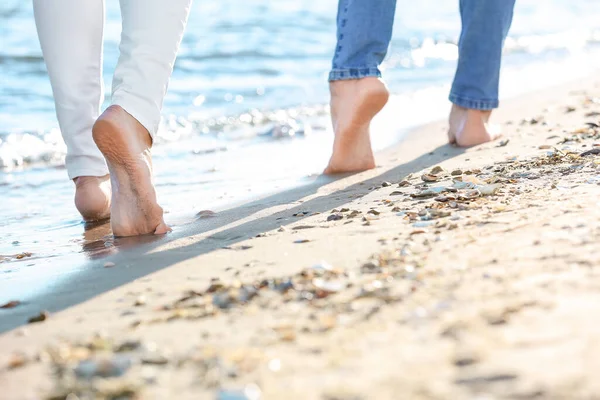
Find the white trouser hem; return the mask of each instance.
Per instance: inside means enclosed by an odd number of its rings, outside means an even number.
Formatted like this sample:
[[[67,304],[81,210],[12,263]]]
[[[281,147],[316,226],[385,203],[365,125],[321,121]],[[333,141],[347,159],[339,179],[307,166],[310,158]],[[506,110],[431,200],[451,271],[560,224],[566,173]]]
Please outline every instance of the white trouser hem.
[[[108,168],[103,158],[99,160],[99,159],[86,156],[79,156],[77,157],[70,157],[66,165],[68,175],[71,180],[78,177],[85,176],[91,176],[100,177],[109,174]]]
[[[117,95],[113,95],[112,104],[119,106],[138,121],[141,125],[145,127],[153,140],[158,129],[160,121],[160,115],[156,116],[156,112],[150,107],[144,106],[143,101],[140,101],[131,96],[127,96],[127,98]]]

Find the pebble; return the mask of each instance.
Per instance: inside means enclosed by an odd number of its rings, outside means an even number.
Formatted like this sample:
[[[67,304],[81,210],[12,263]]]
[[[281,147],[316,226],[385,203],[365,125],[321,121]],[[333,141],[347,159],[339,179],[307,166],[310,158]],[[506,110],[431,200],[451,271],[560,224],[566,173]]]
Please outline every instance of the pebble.
[[[0,309],[8,309],[16,307],[21,304],[21,302],[17,300],[12,300],[0,306]]]
[[[337,221],[343,219],[343,215],[339,214],[332,214],[328,216],[327,220],[328,222],[333,221]]]
[[[438,177],[434,175],[429,174],[425,174],[421,176],[421,179],[425,182],[434,182],[438,181]]]
[[[10,369],[16,369],[24,366],[27,362],[27,360],[24,354],[20,353],[15,353],[11,355],[7,364],[7,368]]]
[[[136,306],[142,306],[146,304],[146,300],[145,296],[138,296],[134,304]]]
[[[217,215],[216,212],[209,210],[203,210],[199,212],[195,215],[199,218],[202,219],[215,217]]]
[[[32,253],[28,252],[24,252],[15,256],[15,258],[20,260],[21,259],[32,256]]]
[[[103,359],[99,360],[91,359],[80,361],[74,370],[75,374],[78,378],[91,379],[95,377],[110,378],[123,376],[132,365],[132,361],[128,356],[117,355],[109,359]]]
[[[165,356],[159,353],[155,352],[148,352],[148,353],[143,356],[142,356],[141,360],[142,364],[151,365],[165,365],[169,363],[169,359]]]
[[[432,226],[436,224],[436,221],[419,221],[415,223],[414,222],[413,227],[418,228],[423,228]]]
[[[37,316],[31,317],[28,321],[28,323],[35,323],[42,322],[49,318],[49,314],[50,315],[47,311],[43,311],[39,313],[41,314],[35,315]]]

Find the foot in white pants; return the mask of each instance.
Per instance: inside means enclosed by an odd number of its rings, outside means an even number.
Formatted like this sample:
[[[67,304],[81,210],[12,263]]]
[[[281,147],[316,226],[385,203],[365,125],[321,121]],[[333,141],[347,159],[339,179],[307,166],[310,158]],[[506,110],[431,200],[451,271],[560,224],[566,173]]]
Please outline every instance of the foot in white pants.
[[[88,214],[100,214],[97,204],[110,204],[111,223],[115,236],[127,236],[151,233],[165,233],[168,229],[163,220],[163,210],[158,206],[152,179],[152,167],[150,151],[153,136],[157,131],[163,101],[186,23],[191,0],[121,0],[123,23],[119,60],[113,78],[112,105],[99,117],[99,112],[103,96],[102,77],[102,50],[104,15],[103,0],[33,0],[37,29],[53,90],[58,120],[67,148],[66,164],[69,177],[76,181],[76,205],[85,219]],[[112,195],[103,180],[109,171]],[[107,202],[98,202],[98,196],[106,196]],[[87,186],[77,182],[88,180]],[[87,191],[79,189],[86,186]]]

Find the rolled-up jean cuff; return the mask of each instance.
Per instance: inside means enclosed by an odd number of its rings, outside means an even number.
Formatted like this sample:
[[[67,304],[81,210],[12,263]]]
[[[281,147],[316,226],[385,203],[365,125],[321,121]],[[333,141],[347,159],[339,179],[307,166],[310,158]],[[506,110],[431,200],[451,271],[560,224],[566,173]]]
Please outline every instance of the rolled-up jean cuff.
[[[483,110],[491,110],[499,107],[499,101],[496,99],[492,100],[488,99],[481,100],[473,99],[451,93],[449,96],[449,100],[454,104],[464,108],[470,109]]]
[[[128,97],[113,95],[112,104],[117,105],[124,109],[129,114],[133,117],[142,125],[146,128],[153,140],[158,130],[160,119],[160,114],[156,117],[152,115],[156,114],[153,108],[145,105],[143,101],[138,101],[135,97],[126,96]]]
[[[334,69],[330,72],[328,80],[330,81],[345,80],[359,79],[367,77],[382,77],[381,73],[378,68],[374,67],[368,68],[356,68],[338,69]]]

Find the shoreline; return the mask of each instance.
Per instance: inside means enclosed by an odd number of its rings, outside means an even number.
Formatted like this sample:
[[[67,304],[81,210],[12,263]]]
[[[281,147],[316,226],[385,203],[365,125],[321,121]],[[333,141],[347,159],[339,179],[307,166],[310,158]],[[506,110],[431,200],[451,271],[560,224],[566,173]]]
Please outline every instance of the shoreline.
[[[584,89],[591,96],[600,96],[600,80],[589,78],[504,101],[494,118],[508,135],[498,141],[467,150],[446,146],[445,122],[435,122],[415,129],[397,144],[378,154],[378,169],[337,179],[317,177],[312,184],[267,196],[181,228],[174,236],[86,264],[65,282],[56,284],[51,293],[0,313],[0,329],[12,328],[45,309],[53,311],[46,321],[11,330],[0,336],[0,369],[0,386],[15,399],[45,398],[56,384],[72,384],[48,374],[51,366],[63,365],[72,374],[81,359],[115,359],[116,344],[129,340],[142,343],[125,354],[133,365],[124,369],[123,377],[107,379],[121,389],[128,388],[146,398],[198,398],[257,385],[265,398],[393,398],[400,393],[409,398],[466,398],[485,393],[495,396],[528,396],[585,398],[597,390],[590,363],[597,363],[600,346],[592,316],[600,307],[593,290],[600,282],[594,273],[599,210],[594,210],[600,187],[586,182],[594,177],[594,155],[570,172],[571,160],[556,142],[596,117],[584,117],[600,110],[595,101],[582,105]],[[410,197],[424,190],[420,176],[438,166],[444,168],[438,182],[453,185],[451,172],[460,170],[463,181],[477,186],[480,196],[458,189],[463,201],[446,192],[444,201],[429,196]],[[246,285],[266,280],[276,287],[284,277],[307,289],[261,291],[255,300],[231,300],[231,290],[240,295]],[[593,148],[595,134],[568,145],[581,150]],[[61,341],[67,343],[65,357],[41,349]],[[387,106],[380,122],[392,123],[394,110]],[[5,369],[21,351],[24,365]],[[93,336],[102,331],[102,351],[95,348]],[[490,196],[480,194],[494,184]],[[586,338],[584,355],[578,343]],[[313,298],[296,299],[296,292]],[[209,295],[205,289],[220,282]],[[406,186],[398,185],[413,173]],[[539,371],[542,362],[549,367]]]

